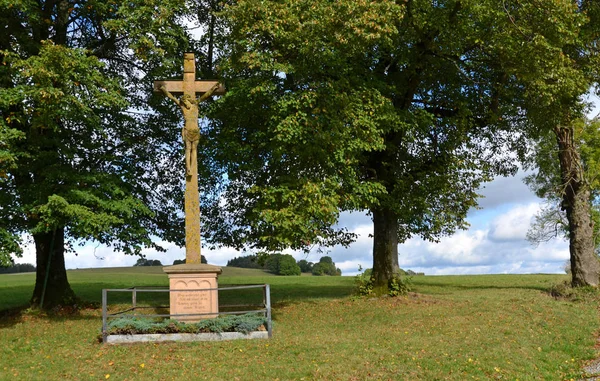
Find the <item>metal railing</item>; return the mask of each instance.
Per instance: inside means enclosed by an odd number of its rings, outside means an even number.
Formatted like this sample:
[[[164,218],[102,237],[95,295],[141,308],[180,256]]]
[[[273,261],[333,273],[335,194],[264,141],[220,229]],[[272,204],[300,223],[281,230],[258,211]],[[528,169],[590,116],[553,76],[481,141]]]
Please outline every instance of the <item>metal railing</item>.
[[[264,313],[266,318],[266,328],[268,333],[268,337],[272,338],[272,326],[271,309],[270,284],[260,284],[258,285],[251,285],[216,288],[192,289],[174,289],[172,290],[167,287],[154,287],[150,286],[142,287],[133,287],[125,289],[102,289],[102,334],[103,342],[106,343],[106,339],[108,335],[108,320],[125,316],[156,318],[164,318],[195,317],[200,318],[204,316],[226,315],[231,314],[237,315],[248,313]],[[217,291],[217,293],[224,291],[247,289],[252,289],[255,288],[263,288],[263,298],[261,304],[237,304],[223,305],[219,304],[219,311],[215,313],[214,311],[206,313],[178,314],[138,314],[136,310],[149,309],[169,309],[170,306],[153,305],[149,306],[138,305],[138,293],[162,293],[185,292],[198,292]],[[131,293],[131,307],[111,313],[108,312],[108,293]],[[249,308],[256,307],[255,309],[224,311],[221,309],[240,308],[242,307]]]

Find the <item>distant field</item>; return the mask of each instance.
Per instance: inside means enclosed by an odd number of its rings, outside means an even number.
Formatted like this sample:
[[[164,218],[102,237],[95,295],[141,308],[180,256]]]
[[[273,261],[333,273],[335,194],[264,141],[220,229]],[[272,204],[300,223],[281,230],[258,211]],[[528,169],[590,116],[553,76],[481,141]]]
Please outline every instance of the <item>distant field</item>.
[[[137,286],[161,286],[168,287],[168,277],[161,266],[146,266],[134,267],[125,267],[67,270],[68,278],[72,288],[79,297],[85,300],[99,302],[101,301],[101,288],[127,288]],[[33,291],[35,280],[35,273],[21,273],[19,274],[0,274],[0,310],[26,305]],[[250,269],[222,266],[223,273],[219,277],[219,286],[246,284],[262,284],[266,283],[277,284],[287,277],[279,277],[259,269]],[[296,278],[291,276],[279,290],[283,298],[289,290],[295,283],[288,280]],[[319,287],[305,296],[312,296],[328,295],[328,290]],[[347,290],[351,289],[351,279],[347,278]],[[314,278],[310,275],[307,279]]]
[[[256,270],[225,268],[219,285],[270,283],[273,295],[275,330],[273,340],[184,344],[174,343],[107,347],[95,342],[101,324],[99,310],[88,309],[75,316],[41,316],[31,313],[3,318],[0,322],[0,357],[0,378],[35,379],[153,380],[162,379],[253,380],[472,380],[561,380],[578,379],[583,365],[595,356],[595,336],[600,326],[597,297],[591,296],[580,301],[554,300],[546,290],[567,278],[560,275],[423,276],[413,278],[413,292],[407,298],[352,298],[353,277],[278,277]],[[92,301],[100,301],[100,289],[148,285],[167,285],[167,278],[160,268],[131,268],[75,270],[68,273],[71,284],[78,295]],[[33,274],[0,275],[0,298],[2,306],[26,304],[33,286]]]

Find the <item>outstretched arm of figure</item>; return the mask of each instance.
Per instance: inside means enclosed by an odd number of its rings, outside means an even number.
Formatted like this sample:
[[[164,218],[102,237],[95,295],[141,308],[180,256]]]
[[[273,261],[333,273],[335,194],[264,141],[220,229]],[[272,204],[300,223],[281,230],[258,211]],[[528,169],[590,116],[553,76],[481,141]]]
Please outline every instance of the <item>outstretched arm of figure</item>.
[[[178,99],[171,93],[167,90],[165,86],[163,85],[164,86],[160,86],[159,90],[167,97],[175,102],[179,107],[183,107],[182,104],[182,102]]]
[[[221,86],[220,83],[216,83],[212,88],[205,93],[198,99],[198,103],[201,103],[208,99],[210,97],[211,97],[214,92]]]

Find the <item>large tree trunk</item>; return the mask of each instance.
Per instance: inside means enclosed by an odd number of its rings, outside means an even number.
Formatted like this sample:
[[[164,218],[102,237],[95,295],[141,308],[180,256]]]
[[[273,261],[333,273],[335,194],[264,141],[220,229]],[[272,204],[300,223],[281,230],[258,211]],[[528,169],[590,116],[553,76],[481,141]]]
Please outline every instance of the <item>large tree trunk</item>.
[[[66,273],[64,257],[64,227],[61,227],[52,232],[37,234],[33,236],[35,242],[36,252],[36,282],[35,287],[31,301],[32,306],[44,309],[50,309],[56,306],[63,305],[73,305],[76,301],[76,297],[69,284]]]
[[[381,209],[372,210],[374,227],[373,242],[373,265],[374,291],[376,295],[388,294],[388,282],[399,272],[398,261],[398,217],[393,213],[388,210]]]
[[[590,286],[597,287],[600,279],[600,264],[594,250],[594,242],[593,221],[591,217],[591,211],[590,190],[584,179],[584,174],[580,156],[575,145],[572,127],[559,127],[555,131],[559,148],[558,152],[560,163],[562,182],[562,207],[566,213],[569,225],[570,257],[573,287]]]

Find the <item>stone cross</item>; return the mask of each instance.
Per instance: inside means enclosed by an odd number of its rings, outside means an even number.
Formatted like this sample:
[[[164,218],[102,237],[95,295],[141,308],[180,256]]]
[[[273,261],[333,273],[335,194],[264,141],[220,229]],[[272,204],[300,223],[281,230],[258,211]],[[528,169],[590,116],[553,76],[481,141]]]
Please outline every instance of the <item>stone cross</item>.
[[[221,95],[225,93],[225,88],[218,81],[204,80],[196,80],[195,60],[193,53],[184,53],[184,68],[183,81],[175,80],[163,80],[154,82],[154,92],[163,94],[176,103],[182,111],[184,119],[184,126],[182,130],[182,136],[185,146],[186,187],[185,192],[185,212],[186,264],[201,264],[200,217],[198,182],[197,149],[200,136],[200,131],[198,125],[198,105],[213,95]]]

